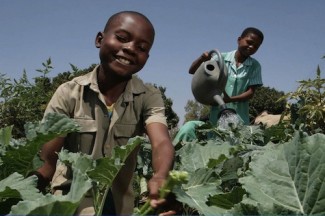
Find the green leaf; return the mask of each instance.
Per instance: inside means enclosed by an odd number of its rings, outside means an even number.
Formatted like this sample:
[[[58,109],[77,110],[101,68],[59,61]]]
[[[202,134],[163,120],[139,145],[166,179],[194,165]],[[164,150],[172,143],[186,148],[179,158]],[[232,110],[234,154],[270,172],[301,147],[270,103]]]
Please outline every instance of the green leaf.
[[[10,214],[17,215],[73,215],[78,207],[82,199],[92,186],[91,182],[85,174],[79,170],[75,169],[73,172],[73,179],[70,191],[67,195],[56,195],[48,194],[38,199],[32,200],[27,200],[20,202],[15,206],[12,207]]]
[[[94,162],[90,155],[88,155],[78,152],[80,153],[72,153],[65,149],[64,149],[57,155],[59,156],[59,160],[65,164],[72,167],[72,169],[76,169],[82,172],[85,172],[94,168]]]
[[[48,113],[43,122],[39,123],[40,122],[32,123],[30,122],[25,124],[26,138],[29,140],[33,142],[46,142],[51,140],[56,137],[69,133],[79,131],[80,127],[76,122],[65,115],[64,114],[54,113]]]
[[[206,169],[202,168],[203,169],[199,169],[193,173],[190,173],[190,178],[188,183],[184,185],[180,188],[173,189],[173,192],[176,196],[177,200],[197,210],[200,214],[207,215],[212,215],[221,214],[226,212],[226,210],[215,206],[207,206],[208,197],[213,196],[216,194],[222,192],[217,188],[221,183],[221,181],[215,174],[214,170],[210,169]]]
[[[30,123],[26,124],[26,133],[27,141],[21,140],[21,142],[25,144],[20,145],[16,148],[11,147],[7,149],[4,156],[0,157],[3,163],[0,166],[0,180],[5,178],[11,174],[17,172],[25,176],[31,171],[35,169],[33,161],[38,154],[42,146],[43,145],[54,138],[71,132],[78,131],[80,127],[72,120],[66,116],[62,114],[54,113],[49,113],[45,118],[44,122],[38,123]]]
[[[245,193],[245,190],[240,187],[234,187],[232,191],[228,193],[223,193],[217,194],[208,198],[208,205],[212,205],[217,206],[224,209],[229,209],[233,208],[235,204],[237,204],[241,202],[243,197]]]
[[[221,145],[210,141],[207,142],[209,143],[204,146],[201,145],[197,143],[189,143],[183,147],[178,151],[178,153],[180,157],[181,167],[178,169],[184,170],[189,172],[193,172],[198,169],[201,168],[207,167],[210,159],[216,159],[220,158],[221,162],[225,156],[228,157],[229,155],[229,151],[232,146],[227,143],[226,142]],[[213,162],[210,162],[210,166],[211,164]]]
[[[12,211],[10,213],[14,215],[73,215],[78,207],[81,201],[86,194],[92,187],[92,183],[91,181],[83,170],[85,169],[89,169],[90,162],[88,154],[86,155],[63,152],[61,155],[63,157],[68,156],[72,158],[71,160],[73,165],[73,177],[71,187],[69,193],[66,195],[56,195],[48,194],[39,199],[29,200],[25,200],[12,207]],[[82,169],[78,169],[78,167],[83,167]]]
[[[118,172],[124,164],[125,161],[131,152],[136,148],[143,142],[145,141],[145,139],[137,136],[137,137],[129,139],[127,145],[116,147],[113,149],[112,156],[110,157],[101,158],[96,160],[96,168],[92,170],[87,172],[90,178],[107,186],[111,186],[113,180],[116,176]]]
[[[36,176],[30,176],[29,178],[23,179],[25,178],[21,175],[17,173],[13,173],[8,177],[0,181],[0,214],[3,215],[8,214],[10,211],[11,206],[16,204],[21,200],[34,200],[39,198],[43,196],[42,195],[36,188],[36,184],[37,178]]]
[[[12,130],[13,126],[7,126],[9,127],[1,128],[0,131],[0,146],[8,146],[12,137]]]
[[[318,214],[320,215],[325,214],[325,189],[324,185],[325,179],[325,134],[318,134],[308,137],[304,137],[297,132],[293,140],[282,145],[275,145],[270,148],[266,148],[263,154],[252,158],[251,167],[251,171],[247,173],[247,176],[240,179],[244,189],[250,194],[249,199],[244,202],[255,203],[261,214],[274,214],[278,212],[282,212],[297,214],[309,214],[313,215]]]
[[[243,159],[238,157],[234,157],[225,161],[223,165],[222,170],[220,174],[221,177],[223,181],[233,180],[233,179],[237,180],[238,178],[237,171],[243,167]]]
[[[12,174],[6,178],[0,181],[0,200],[11,198],[31,199],[30,200],[40,197],[40,193],[36,187],[37,176],[31,176],[25,179],[24,178],[23,176],[17,173]]]
[[[98,184],[95,191],[95,207],[96,215],[101,215],[102,210],[103,206],[103,200],[105,191],[111,188],[113,181],[122,167],[123,167],[124,163],[127,158],[139,145],[143,143],[146,139],[142,137],[137,136],[128,140],[127,145],[122,146],[118,146],[114,148],[110,157],[101,158],[96,160],[96,165],[94,169],[86,172],[92,180]]]

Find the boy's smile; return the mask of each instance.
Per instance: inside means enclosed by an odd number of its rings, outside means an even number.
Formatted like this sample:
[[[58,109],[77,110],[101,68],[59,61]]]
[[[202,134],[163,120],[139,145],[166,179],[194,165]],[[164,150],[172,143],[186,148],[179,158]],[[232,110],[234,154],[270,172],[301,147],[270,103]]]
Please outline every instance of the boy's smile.
[[[124,56],[116,56],[116,61],[124,65],[128,65],[133,64],[130,62],[132,61],[128,59],[123,57]]]

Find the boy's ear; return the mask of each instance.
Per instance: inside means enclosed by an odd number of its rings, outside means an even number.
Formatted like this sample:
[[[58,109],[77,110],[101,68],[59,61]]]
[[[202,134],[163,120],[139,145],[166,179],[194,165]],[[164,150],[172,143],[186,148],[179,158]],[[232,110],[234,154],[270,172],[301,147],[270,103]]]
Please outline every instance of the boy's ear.
[[[102,40],[103,40],[103,36],[104,37],[102,32],[98,32],[96,36],[95,42],[95,46],[98,48],[100,48]]]

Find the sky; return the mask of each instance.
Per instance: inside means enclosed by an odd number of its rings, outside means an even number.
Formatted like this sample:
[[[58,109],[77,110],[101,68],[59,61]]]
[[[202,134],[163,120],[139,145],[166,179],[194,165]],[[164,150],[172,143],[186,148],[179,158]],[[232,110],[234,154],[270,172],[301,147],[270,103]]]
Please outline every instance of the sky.
[[[41,75],[37,70],[42,68],[42,63],[51,58],[54,68],[48,76],[54,77],[59,73],[71,70],[70,63],[82,69],[99,62],[98,51],[94,43],[96,34],[103,29],[109,17],[118,11],[131,10],[141,12],[151,20],[155,28],[156,38],[146,65],[138,74],[143,81],[156,84],[166,88],[165,95],[173,100],[173,109],[180,118],[180,124],[184,122],[185,107],[188,100],[194,100],[191,89],[192,76],[188,72],[191,63],[205,51],[217,49],[221,52],[227,52],[237,49],[237,38],[246,27],[258,27],[264,34],[264,41],[257,53],[252,56],[259,61],[262,67],[262,77],[264,86],[286,92],[295,91],[299,85],[298,80],[314,79],[316,75],[316,70],[319,65],[322,72],[321,77],[324,78],[325,52],[325,0],[319,0],[306,1],[300,0],[152,0],[58,0],[54,1],[46,0],[0,0],[0,73],[11,79],[19,79],[25,69],[30,80]]]

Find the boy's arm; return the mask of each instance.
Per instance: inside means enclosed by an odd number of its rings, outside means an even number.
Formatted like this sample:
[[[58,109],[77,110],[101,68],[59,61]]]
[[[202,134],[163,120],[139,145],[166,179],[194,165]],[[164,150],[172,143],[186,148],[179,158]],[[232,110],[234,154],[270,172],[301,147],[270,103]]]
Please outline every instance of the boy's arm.
[[[161,123],[151,123],[146,126],[147,128],[147,133],[149,137],[152,147],[152,160],[154,173],[153,177],[149,180],[148,186],[150,194],[149,196],[153,201],[152,203],[153,207],[158,207],[156,206],[159,202],[159,189],[163,184],[168,176],[169,171],[172,169],[174,158],[174,149],[169,135],[167,126]]]
[[[195,72],[203,62],[210,60],[210,57],[209,52],[205,52],[203,53],[202,54],[202,55],[194,61],[190,67],[189,72],[190,74],[194,74]]]
[[[42,190],[41,191],[48,185],[52,178],[54,174],[55,173],[58,156],[57,152],[59,152],[63,146],[64,144],[64,137],[59,137],[54,139],[43,145],[41,152],[40,151],[40,156],[44,163],[37,171],[38,175],[40,175],[38,180],[38,185],[42,187],[38,189]]]
[[[224,92],[224,98],[223,98],[225,103],[234,102],[239,102],[246,101],[250,99],[254,96],[255,90],[258,87],[256,86],[249,86],[245,92],[239,95],[234,96],[230,97],[228,96],[226,92]]]

